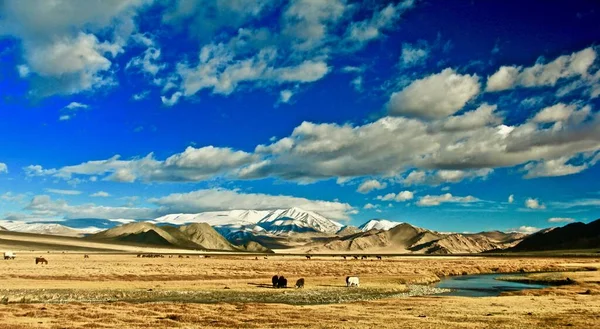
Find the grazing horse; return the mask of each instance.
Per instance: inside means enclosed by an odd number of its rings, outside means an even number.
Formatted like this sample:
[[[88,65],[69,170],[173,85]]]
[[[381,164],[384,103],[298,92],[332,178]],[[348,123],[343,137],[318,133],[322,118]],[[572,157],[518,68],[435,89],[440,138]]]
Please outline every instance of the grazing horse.
[[[41,263],[42,264],[46,264],[47,266],[48,262],[45,258],[41,257],[36,257],[35,260],[35,264]]]
[[[275,274],[272,278],[272,284],[273,288],[277,288],[279,279],[280,278],[276,275]]]
[[[342,256],[345,261],[347,258],[346,256]]]
[[[277,287],[280,288],[287,288],[287,280],[284,276],[280,276],[278,279]]]
[[[298,279],[295,285],[295,288],[304,288],[305,281],[304,278],[299,278],[301,279]]]
[[[346,276],[346,281],[347,287],[353,287],[351,286],[359,287],[359,278],[355,276],[348,276],[347,278]]]
[[[365,260],[369,257],[363,255],[361,258],[361,260]]]
[[[89,255],[85,254],[84,255],[84,259],[89,258]]]
[[[382,256],[377,256],[375,257],[379,260],[382,260]]]
[[[309,255],[307,255],[305,256],[307,260],[310,260],[311,258],[311,256]]]

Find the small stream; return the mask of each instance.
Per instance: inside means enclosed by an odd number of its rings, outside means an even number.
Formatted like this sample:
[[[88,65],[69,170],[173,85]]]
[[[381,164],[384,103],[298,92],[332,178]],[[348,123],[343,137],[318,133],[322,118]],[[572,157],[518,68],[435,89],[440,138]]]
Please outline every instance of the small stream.
[[[447,277],[442,279],[435,287],[445,289],[450,289],[452,290],[438,295],[447,296],[480,297],[498,296],[503,292],[518,291],[528,289],[540,289],[548,287],[548,285],[540,284],[521,283],[498,280],[496,278],[509,275],[504,274],[480,274],[476,275],[470,275]],[[513,273],[510,276],[515,276]]]

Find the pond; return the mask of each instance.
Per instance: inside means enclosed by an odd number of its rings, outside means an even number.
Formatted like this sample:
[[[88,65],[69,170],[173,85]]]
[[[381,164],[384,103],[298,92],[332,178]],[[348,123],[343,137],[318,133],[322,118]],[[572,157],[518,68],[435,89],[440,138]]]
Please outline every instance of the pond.
[[[470,275],[447,277],[442,279],[435,287],[445,289],[451,289],[451,291],[439,294],[445,296],[483,297],[496,296],[503,292],[517,291],[528,289],[541,289],[549,286],[542,284],[520,283],[507,281],[497,280],[498,277],[507,276],[506,274],[480,274],[478,275]],[[515,276],[513,274],[509,276]]]

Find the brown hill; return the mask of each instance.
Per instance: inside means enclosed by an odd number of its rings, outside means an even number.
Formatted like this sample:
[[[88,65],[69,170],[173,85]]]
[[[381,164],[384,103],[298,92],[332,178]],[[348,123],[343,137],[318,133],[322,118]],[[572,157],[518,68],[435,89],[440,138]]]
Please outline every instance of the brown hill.
[[[208,223],[196,223],[179,227],[175,226],[158,226],[154,224],[146,222],[136,222],[118,226],[86,237],[92,240],[116,241],[144,245],[154,245],[158,246],[200,250],[239,251],[270,252],[270,249],[264,247],[257,242],[239,247],[232,244],[215,230]]]
[[[337,232],[336,233],[337,236],[346,236],[356,234],[361,232],[361,231],[358,227],[352,226],[345,226]]]
[[[437,254],[476,253],[496,249],[502,249],[513,246],[523,237],[519,234],[497,232],[485,232],[474,234],[443,234],[416,227],[405,222],[387,231],[373,230],[332,239],[323,244],[311,244],[307,251],[312,253],[327,252],[335,252],[339,253],[348,252],[412,253]]]
[[[580,222],[572,223],[565,226],[548,230],[544,230],[531,235],[509,250],[510,251],[540,251],[563,250],[586,249],[600,249],[600,218],[587,224]]]
[[[232,244],[207,223],[194,223],[189,225],[180,227],[177,229],[190,240],[195,243],[202,246],[206,249],[217,250],[225,250],[234,251],[239,249]]]

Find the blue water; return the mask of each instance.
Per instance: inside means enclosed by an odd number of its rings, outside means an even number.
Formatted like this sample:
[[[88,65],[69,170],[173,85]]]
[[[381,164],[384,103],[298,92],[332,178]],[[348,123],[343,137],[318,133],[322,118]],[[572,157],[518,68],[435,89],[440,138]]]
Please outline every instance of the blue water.
[[[501,276],[508,276],[505,274],[486,274],[482,275],[474,275],[456,276],[444,278],[438,283],[437,282],[436,287],[450,289],[453,291],[441,294],[447,296],[481,297],[497,296],[503,292],[517,291],[527,289],[541,289],[547,287],[547,285],[537,284],[521,283],[497,280],[495,279]]]

